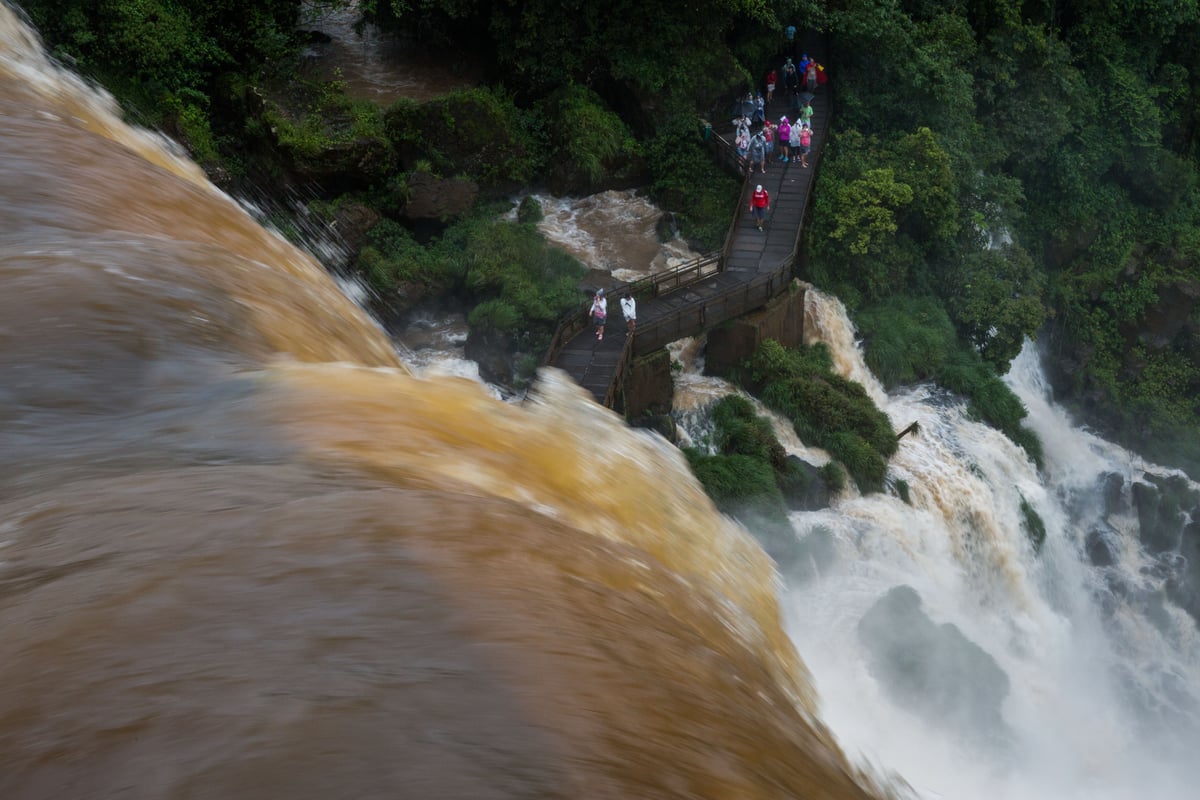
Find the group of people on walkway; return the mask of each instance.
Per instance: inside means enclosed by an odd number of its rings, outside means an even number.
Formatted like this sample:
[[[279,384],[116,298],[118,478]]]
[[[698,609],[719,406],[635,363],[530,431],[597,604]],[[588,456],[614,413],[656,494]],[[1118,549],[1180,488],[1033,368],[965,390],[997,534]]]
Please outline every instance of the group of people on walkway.
[[[735,120],[735,144],[738,154],[748,159],[750,170],[765,173],[767,164],[775,152],[777,142],[780,162],[788,163],[795,157],[803,169],[809,167],[807,157],[811,149],[813,132],[812,127],[813,110],[810,103],[804,106],[798,118],[793,122],[786,116],[781,117],[777,126],[769,120],[764,120],[760,129],[754,133],[750,133],[750,127]]]
[[[600,288],[596,291],[589,314],[592,319],[598,342],[603,340],[607,314],[607,299],[604,289]],[[621,297],[620,302],[622,313],[626,321],[628,335],[632,335],[636,327],[636,301],[632,295],[627,294]]]
[[[773,68],[766,74],[766,103],[774,101],[775,90],[779,82],[779,75],[781,70],[783,77],[782,82],[791,107],[795,109],[799,106],[801,93],[806,92],[811,95],[821,86],[825,85],[828,79],[824,67],[804,53],[796,64],[789,56],[778,72]]]
[[[747,96],[740,104],[740,115],[733,120],[735,147],[739,155],[748,159],[751,171],[765,173],[767,164],[778,149],[780,162],[786,163],[797,159],[802,168],[808,168],[808,155],[811,149],[813,116],[812,94],[827,81],[825,69],[814,59],[804,53],[796,65],[789,56],[782,68],[785,88],[794,119],[783,115],[775,125],[766,116],[766,105],[774,100],[778,74],[774,68],[766,76],[766,98],[761,93]]]

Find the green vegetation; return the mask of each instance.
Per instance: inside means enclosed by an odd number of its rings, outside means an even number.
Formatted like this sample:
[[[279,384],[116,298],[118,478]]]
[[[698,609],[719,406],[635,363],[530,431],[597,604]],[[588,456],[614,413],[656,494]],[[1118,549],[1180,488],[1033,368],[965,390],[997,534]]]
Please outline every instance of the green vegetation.
[[[717,453],[711,455],[698,447],[684,450],[692,470],[721,511],[737,519],[758,537],[769,554],[785,568],[796,559],[797,542],[787,517],[788,498],[801,498],[809,488],[810,478],[793,460],[789,461],[767,418],[756,415],[753,405],[742,396],[728,395],[713,405],[711,414],[714,427],[713,446]]]
[[[1046,537],[1045,523],[1023,496],[1020,502],[1020,509],[1022,516],[1022,526],[1035,552],[1039,554]]]
[[[765,404],[790,418],[798,435],[807,443],[824,448],[843,465],[863,493],[879,492],[883,489],[888,460],[898,447],[895,433],[887,417],[869,398],[862,386],[834,374],[828,350],[823,344],[797,349],[786,349],[774,340],[766,340],[746,364]]]
[[[866,336],[867,360],[888,385],[929,379],[969,397],[972,410],[1039,457],[1036,439],[1020,423],[1024,411],[999,380],[1027,338],[1040,335],[1055,354],[1048,364],[1059,395],[1089,421],[1157,460],[1200,472],[1200,184],[1196,181],[1200,119],[1200,6],[1194,3],[940,4],[910,0],[850,0],[832,5],[805,0],[701,0],[697,3],[563,4],[546,0],[499,4],[480,0],[367,0],[366,19],[488,66],[489,85],[383,110],[349,100],[341,86],[300,81],[300,0],[27,0],[22,3],[55,55],[108,87],[136,121],[161,128],[184,143],[213,176],[302,183],[328,202],[348,193],[400,224],[415,176],[470,180],[484,202],[535,183],[580,193],[602,185],[645,185],[662,207],[678,213],[683,235],[707,250],[721,245],[739,189],[703,152],[697,119],[721,112],[778,60],[782,27],[792,21],[827,32],[838,112],[809,217],[807,279],[841,297]],[[383,227],[359,260],[381,288],[422,281],[457,287],[483,305],[475,319],[495,331],[521,329],[515,314],[541,314],[558,303],[493,274],[475,290],[465,263]],[[844,463],[866,476],[878,471],[856,441],[842,442]],[[840,387],[829,397],[790,397],[788,404],[858,402]],[[499,237],[497,252],[524,252],[525,245]],[[420,230],[420,241],[454,238],[448,231]],[[535,257],[530,275],[549,269]]]
[[[425,103],[400,100],[388,108],[385,115],[387,135],[396,150],[407,154],[407,163],[411,165],[424,161],[431,172],[447,176],[463,174],[483,184],[517,187],[534,180],[544,165],[544,145],[537,139],[542,123],[536,115],[518,108],[512,97],[499,88],[475,88],[455,91]]]
[[[1063,395],[1091,420],[1157,459],[1200,471],[1200,302],[1184,294],[1196,285],[1200,216],[1196,179],[1200,9],[1194,4],[1099,4],[937,5],[901,0],[852,0],[829,10],[827,20],[839,106],[836,132],[827,147],[811,219],[811,280],[841,296],[867,334],[867,358],[887,382],[932,379],[970,396],[976,414],[998,426],[1038,458],[1035,437],[1016,423],[1022,412],[997,382],[1026,338],[1039,333],[1050,339],[1055,358],[1048,364]],[[895,319],[906,302],[921,306],[911,325]]]
[[[287,69],[297,63],[298,45],[292,31],[301,3],[296,0],[23,0],[22,5],[56,56],[109,88],[140,123],[167,129],[188,145],[199,162],[210,165],[217,160],[220,147],[236,145],[241,121],[228,114],[237,101],[231,75],[260,76],[270,69]]]
[[[450,226],[440,238],[422,246],[405,227],[386,218],[370,230],[357,262],[376,290],[384,295],[418,286],[425,290],[454,291],[466,296],[473,307],[467,320],[473,330],[483,334],[509,337],[521,352],[543,353],[561,317],[581,303],[578,283],[587,272],[583,265],[562,251],[549,245],[530,223],[510,222],[497,218],[493,209],[484,208],[477,214]]]
[[[741,184],[719,168],[703,146],[698,132],[690,140],[686,134],[696,127],[695,120],[680,116],[676,121],[678,129],[668,130],[649,141],[646,146],[646,155],[653,177],[651,192],[656,201],[663,207],[676,210],[682,233],[705,252],[721,248],[728,232],[730,220],[739,200]]]

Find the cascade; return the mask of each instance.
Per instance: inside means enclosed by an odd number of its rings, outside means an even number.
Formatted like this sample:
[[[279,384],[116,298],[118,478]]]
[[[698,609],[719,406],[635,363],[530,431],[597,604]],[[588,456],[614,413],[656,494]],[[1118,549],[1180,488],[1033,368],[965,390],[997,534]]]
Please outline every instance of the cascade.
[[[127,127],[109,99],[48,61],[34,36],[5,3],[0,10],[0,282],[0,797],[20,800],[72,797],[599,797],[881,797],[872,776],[847,761],[817,715],[807,671],[784,630],[776,573],[747,533],[715,513],[676,449],[636,430],[553,374],[527,403],[501,403],[471,379],[414,373],[387,337],[312,258],[261,226],[160,137]]]
[[[862,383],[898,429],[917,420],[920,433],[905,438],[890,464],[889,479],[908,483],[909,504],[892,493],[861,496],[852,489],[821,511],[790,513],[797,538],[821,540],[822,562],[784,580],[788,628],[813,674],[824,720],[859,762],[903,777],[917,797],[1066,798],[1113,800],[1138,797],[1191,798],[1200,775],[1189,753],[1200,736],[1200,640],[1195,621],[1163,594],[1163,586],[1180,557],[1153,557],[1139,544],[1138,518],[1129,508],[1111,510],[1114,475],[1127,485],[1145,475],[1182,477],[1086,431],[1052,401],[1035,345],[1028,342],[1006,379],[1030,412],[1026,421],[1044,443],[1046,467],[1039,472],[1020,448],[993,429],[968,417],[963,400],[926,384],[888,393],[865,366],[851,322],[838,300],[813,289],[807,294],[806,341],[829,345],[837,374]],[[683,369],[677,377],[675,412],[685,443],[703,446],[712,431],[707,411],[718,398],[741,390],[703,373],[702,340],[682,340],[670,348]],[[1086,542],[1099,525],[1113,535],[1112,564],[1090,564]],[[865,620],[885,619],[890,650],[878,657],[862,630]],[[1044,522],[1047,537],[1038,551],[1024,529],[1023,502]],[[793,434],[778,437],[789,453],[819,465],[829,456],[800,444]],[[897,586],[916,590],[920,614],[902,613]],[[916,659],[922,676],[904,681],[904,659]],[[757,408],[779,432],[789,423],[759,404]],[[941,657],[924,658],[919,651],[941,649]]]

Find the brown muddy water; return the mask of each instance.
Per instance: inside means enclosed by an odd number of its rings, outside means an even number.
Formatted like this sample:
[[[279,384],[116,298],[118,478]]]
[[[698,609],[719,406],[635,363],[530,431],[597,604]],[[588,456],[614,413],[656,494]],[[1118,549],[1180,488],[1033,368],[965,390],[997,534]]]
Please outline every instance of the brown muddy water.
[[[0,602],[0,798],[446,798],[867,797],[867,781],[848,764],[819,720],[805,670],[781,627],[775,574],[759,547],[713,509],[673,448],[632,430],[564,380],[549,377],[539,398],[520,406],[499,403],[470,379],[413,377],[386,338],[310,258],[263,229],[154,137],[124,127],[103,99],[49,65],[8,8],[0,5]]]

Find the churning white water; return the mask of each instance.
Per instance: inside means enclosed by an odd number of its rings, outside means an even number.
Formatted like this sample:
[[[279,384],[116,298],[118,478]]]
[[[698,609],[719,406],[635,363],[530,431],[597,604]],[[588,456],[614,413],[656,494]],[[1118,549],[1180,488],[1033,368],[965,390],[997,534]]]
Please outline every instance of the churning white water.
[[[897,429],[919,421],[920,434],[903,438],[888,475],[909,484],[911,505],[891,493],[840,498],[830,510],[792,514],[797,537],[831,532],[837,555],[813,577],[789,586],[785,600],[790,631],[815,680],[825,719],[849,753],[872,765],[902,775],[919,796],[988,799],[1186,800],[1200,795],[1195,755],[1200,729],[1194,710],[1200,691],[1200,647],[1194,622],[1169,602],[1154,623],[1132,603],[1110,593],[1102,573],[1085,559],[1083,543],[1090,526],[1103,516],[1101,477],[1114,472],[1128,482],[1145,470],[1166,472],[1083,430],[1049,400],[1034,346],[1026,345],[1007,380],[1029,409],[1028,424],[1043,440],[1047,461],[1041,474],[1017,447],[990,427],[969,419],[962,403],[926,386],[887,395],[866,371],[841,304],[817,292],[808,293],[810,331],[830,344],[839,372],[857,381],[863,374]],[[872,661],[858,633],[859,621],[884,593],[901,584],[915,589],[932,624],[951,623],[993,658],[1008,677],[1010,689],[1001,707],[1006,735],[990,738],[895,701],[868,666]],[[1136,519],[1107,520],[1121,535],[1116,571],[1127,586],[1156,589],[1136,541]],[[1046,541],[1038,554],[1022,527],[1022,499],[1045,521]],[[962,680],[963,675],[930,675],[935,682]]]
[[[1020,449],[991,427],[969,419],[962,400],[925,385],[889,395],[869,371],[857,348],[854,329],[837,300],[810,289],[807,296],[805,339],[828,344],[838,373],[862,384],[899,429],[917,421],[920,433],[904,438],[889,468],[889,483],[908,485],[908,504],[892,492],[863,497],[851,489],[824,511],[791,513],[798,538],[830,534],[836,556],[819,564],[810,578],[790,581],[784,599],[791,635],[813,675],[823,718],[848,752],[866,765],[901,776],[919,797],[977,800],[1194,800],[1200,771],[1192,755],[1200,743],[1200,640],[1193,621],[1168,602],[1153,622],[1139,605],[1110,590],[1115,578],[1134,594],[1158,591],[1151,563],[1137,545],[1136,519],[1104,514],[1101,477],[1116,473],[1128,484],[1144,471],[1167,472],[1080,428],[1050,400],[1034,346],[1026,346],[1006,380],[1030,410],[1026,423],[1043,441],[1046,465],[1040,473]],[[932,625],[952,624],[991,657],[1008,678],[1009,689],[1001,708],[1004,736],[977,736],[960,725],[896,701],[869,667],[870,659],[858,632],[859,622],[886,592],[900,585],[914,588]],[[590,265],[626,280],[667,268],[692,255],[654,237],[658,210],[632,193],[608,192],[588,198],[537,197],[545,210],[542,233]],[[682,340],[669,347],[677,367],[674,412],[683,443],[704,446],[711,431],[707,409],[737,387],[703,373],[703,338]],[[414,368],[479,378],[461,352],[466,328],[460,315],[418,315],[400,339]],[[1083,547],[1086,534],[1099,521],[1118,533],[1117,563],[1104,571],[1089,565]],[[787,422],[755,402],[789,452],[817,465],[828,460],[827,453],[801,444]],[[1045,522],[1046,540],[1038,552],[1023,529],[1022,502]],[[932,675],[934,684],[964,677]]]
[[[663,212],[647,198],[633,190],[610,190],[583,197],[557,197],[545,194],[532,194],[542,207],[544,217],[538,228],[548,240],[562,248],[593,269],[609,272],[618,280],[629,281],[676,267],[700,255],[676,235],[660,242],[656,229]]]

